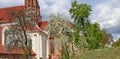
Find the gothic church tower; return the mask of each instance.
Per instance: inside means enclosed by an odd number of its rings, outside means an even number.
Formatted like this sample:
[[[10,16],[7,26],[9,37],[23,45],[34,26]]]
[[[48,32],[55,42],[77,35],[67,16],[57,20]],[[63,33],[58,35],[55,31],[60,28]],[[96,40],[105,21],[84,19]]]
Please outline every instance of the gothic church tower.
[[[40,12],[40,8],[37,0],[25,0],[25,9],[28,15],[29,14],[31,13],[36,14],[35,17],[35,22],[38,23],[42,21],[42,18]]]

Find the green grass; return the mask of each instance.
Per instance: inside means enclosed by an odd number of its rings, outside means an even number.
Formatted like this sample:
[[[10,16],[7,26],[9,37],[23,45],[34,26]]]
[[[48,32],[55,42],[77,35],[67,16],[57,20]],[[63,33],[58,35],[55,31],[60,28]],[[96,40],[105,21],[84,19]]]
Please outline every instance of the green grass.
[[[81,55],[76,57],[75,59],[120,59],[120,47],[115,47],[117,48],[112,48],[98,49],[90,51],[87,51],[83,53],[81,53]]]

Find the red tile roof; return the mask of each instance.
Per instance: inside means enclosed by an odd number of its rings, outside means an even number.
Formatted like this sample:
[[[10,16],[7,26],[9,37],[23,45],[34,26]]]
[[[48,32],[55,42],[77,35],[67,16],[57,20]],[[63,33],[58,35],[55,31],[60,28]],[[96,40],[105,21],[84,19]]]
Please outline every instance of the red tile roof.
[[[15,7],[1,8],[0,9],[0,23],[2,23],[11,22],[15,20],[16,19],[10,19],[12,18],[9,13],[14,12],[21,10],[24,10],[26,8],[23,6],[15,6]],[[48,21],[43,21],[38,24],[41,29],[44,30],[47,25],[48,25]],[[18,49],[11,51],[10,54],[24,54],[24,51],[21,49]],[[9,53],[5,53],[5,51],[4,46],[0,45],[0,54],[7,54]],[[32,50],[32,55],[36,55],[35,54]]]
[[[14,21],[9,18],[11,18],[10,13],[12,12],[21,11],[19,10],[24,10],[25,9],[24,6],[17,6],[13,7],[3,8],[0,8],[0,23],[9,22]]]
[[[11,22],[15,20],[16,19],[13,19],[10,15],[11,12],[16,12],[22,10],[26,9],[25,8],[24,6],[16,6],[14,7],[2,8],[0,8],[0,23]],[[38,24],[41,29],[44,30],[47,25],[48,25],[48,21],[43,21]]]
[[[45,30],[46,26],[48,25],[48,21],[43,21],[38,24],[41,29],[44,30]]]

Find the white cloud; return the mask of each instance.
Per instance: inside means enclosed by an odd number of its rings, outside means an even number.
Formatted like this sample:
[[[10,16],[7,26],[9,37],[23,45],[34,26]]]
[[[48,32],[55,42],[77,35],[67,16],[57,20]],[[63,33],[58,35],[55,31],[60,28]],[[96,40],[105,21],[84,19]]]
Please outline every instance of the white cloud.
[[[41,13],[43,17],[43,19],[48,19],[48,18],[50,14],[51,13],[55,13],[55,14],[59,13],[67,16],[67,17],[71,17],[70,16],[68,11],[71,5],[69,4],[71,4],[71,0],[39,0],[39,1],[41,8]]]
[[[103,27],[101,28],[104,28],[109,32],[113,34],[116,34],[117,37],[120,37],[118,36],[120,33],[120,26],[119,28],[120,22],[120,3],[119,5],[120,1],[120,0],[106,0],[105,2],[98,4],[94,7],[93,14],[94,15],[93,19],[96,19],[92,21],[96,22],[101,23],[99,24]]]
[[[68,17],[70,17],[69,12],[68,11],[71,5],[69,4],[71,4],[71,0],[38,0],[40,5],[41,13],[43,19],[48,20],[48,18],[51,12],[52,13],[56,13],[54,14],[59,13],[65,15]],[[0,3],[0,8],[14,6],[23,5],[24,4],[24,0],[1,0]]]
[[[0,8],[6,7],[13,6],[23,5],[24,4],[24,0],[1,0],[0,3]]]
[[[120,19],[120,11],[119,13],[120,7],[114,7],[119,5],[115,5],[119,3],[117,2],[115,2],[111,3],[110,0],[109,1],[99,4],[95,7],[95,12],[94,10],[95,13],[96,21],[100,23],[101,23],[102,27],[104,27],[106,28],[107,27],[107,28],[116,26],[119,22],[118,22]],[[108,25],[110,26],[106,26],[106,27],[103,25]],[[111,1],[112,1],[113,0],[111,0]]]
[[[114,38],[114,41],[116,41],[120,38],[120,34],[113,34]]]
[[[119,28],[120,22],[120,0],[105,0],[105,1],[98,4],[97,3],[95,7],[93,7],[93,12],[92,17],[94,22],[99,22],[103,28],[104,28],[111,33],[112,33],[115,38],[118,37],[120,37],[120,26]],[[44,20],[48,20],[50,18],[48,18],[51,12],[52,13],[56,13],[54,14],[58,13],[62,13],[61,14],[65,15],[70,18],[69,12],[68,11],[71,5],[71,1],[73,0],[38,0],[40,5],[41,13],[42,16]],[[0,3],[0,8],[12,6],[22,5],[24,4],[24,0],[1,0]]]

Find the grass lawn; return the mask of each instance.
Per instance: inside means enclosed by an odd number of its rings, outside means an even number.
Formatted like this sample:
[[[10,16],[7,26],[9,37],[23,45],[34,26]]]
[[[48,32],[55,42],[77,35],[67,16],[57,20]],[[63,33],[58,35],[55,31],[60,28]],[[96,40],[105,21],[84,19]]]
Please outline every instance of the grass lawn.
[[[120,59],[120,47],[115,47],[117,48],[112,48],[98,49],[90,51],[87,51],[83,53],[81,53],[81,55],[76,57],[75,59]]]

